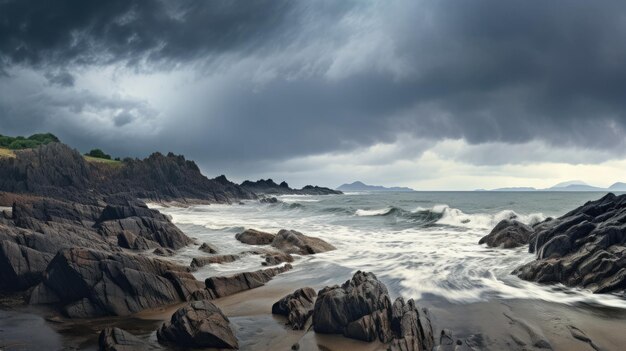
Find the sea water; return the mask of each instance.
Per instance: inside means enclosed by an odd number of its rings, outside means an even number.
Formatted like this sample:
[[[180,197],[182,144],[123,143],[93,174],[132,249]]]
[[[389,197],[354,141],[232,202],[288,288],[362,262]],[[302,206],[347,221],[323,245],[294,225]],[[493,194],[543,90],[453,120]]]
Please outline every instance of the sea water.
[[[372,271],[388,286],[391,295],[411,297],[421,300],[442,299],[452,303],[467,303],[497,299],[538,299],[567,304],[584,303],[626,308],[626,300],[623,296],[593,294],[586,290],[556,285],[545,285],[524,281],[511,274],[515,268],[536,259],[526,246],[515,249],[488,248],[477,243],[502,219],[515,219],[530,225],[541,221],[548,217],[558,217],[590,200],[598,199],[606,193],[584,192],[377,192],[319,196],[279,196],[280,203],[268,204],[252,201],[234,205],[198,205],[185,208],[152,206],[169,215],[177,226],[200,243],[207,242],[217,246],[221,254],[239,253],[252,248],[235,240],[235,234],[249,228],[275,233],[281,229],[290,229],[321,238],[334,245],[337,250],[310,256],[298,256],[291,271],[283,279],[313,281],[319,286],[342,283],[356,270]],[[207,277],[260,269],[261,258],[256,255],[244,255],[242,259],[232,263],[207,265],[194,273],[201,280]],[[187,265],[193,257],[205,255],[193,245],[176,254],[174,259]]]

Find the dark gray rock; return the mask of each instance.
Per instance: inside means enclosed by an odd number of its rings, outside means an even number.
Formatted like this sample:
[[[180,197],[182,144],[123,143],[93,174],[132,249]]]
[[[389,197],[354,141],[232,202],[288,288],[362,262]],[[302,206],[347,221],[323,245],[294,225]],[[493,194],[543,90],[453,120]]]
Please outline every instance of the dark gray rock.
[[[287,262],[290,263],[294,261],[294,257],[289,254],[281,252],[269,252],[261,255],[264,259],[264,262],[262,262],[262,265],[267,266],[272,266]]]
[[[243,188],[258,194],[284,195],[289,194],[312,195],[319,195],[342,194],[341,191],[331,189],[323,187],[308,185],[300,189],[293,189],[284,181],[279,184],[275,183],[272,179],[261,179],[257,181],[244,181],[241,185]]]
[[[489,234],[480,239],[479,244],[485,244],[490,247],[494,247],[513,248],[528,244],[533,233],[534,233],[534,229],[516,220],[505,219],[499,222]]]
[[[178,346],[198,348],[238,349],[238,343],[236,338],[230,325],[229,319],[223,314],[221,310],[209,301],[205,300],[201,301],[194,301],[176,311],[172,316],[170,322],[165,322],[157,332],[158,341],[165,343],[171,343]]]
[[[282,229],[276,235],[271,244],[274,247],[284,252],[291,254],[295,254],[306,255],[320,253],[337,249],[332,245],[319,238],[307,236],[295,230],[288,230]]]
[[[559,283],[586,288],[598,293],[621,291],[626,290],[626,195],[607,194],[599,200],[591,201],[559,218],[541,223],[534,227],[536,233],[530,242],[529,251],[537,253],[537,260],[517,268],[513,273],[523,279],[544,283]]]
[[[148,350],[146,343],[130,333],[119,328],[107,328],[102,330],[99,336],[99,351],[135,351]]]
[[[60,251],[52,260],[44,272],[42,281],[33,291],[30,298],[31,304],[48,303],[56,303],[67,316],[83,318],[102,316],[123,316],[138,312],[144,309],[187,301],[189,294],[196,290],[203,289],[203,285],[186,272],[185,268],[172,263],[140,255],[117,253],[108,253],[84,249],[73,248]]]
[[[241,258],[237,255],[214,255],[216,256],[200,257],[196,257],[192,259],[191,266],[194,270],[195,269],[202,267],[209,264],[220,264],[233,262]]]
[[[24,290],[39,283],[48,264],[52,260],[53,255],[48,253],[40,252],[7,240],[0,241],[0,289],[7,291],[19,291]]]
[[[228,296],[239,292],[255,288],[262,286],[278,274],[285,272],[293,268],[290,264],[286,264],[285,266],[260,270],[253,272],[238,273],[230,276],[219,276],[207,278],[205,282],[207,290],[209,290],[213,296],[220,297]]]
[[[218,252],[217,248],[214,246],[210,244],[206,243],[202,243],[199,248],[199,250],[205,252],[205,253],[214,254]]]
[[[236,234],[235,238],[241,242],[245,244],[254,245],[267,245],[271,244],[274,239],[274,234],[269,233],[260,231],[253,229],[248,229],[243,232]]]
[[[306,287],[297,290],[274,303],[272,307],[272,313],[275,314],[286,316],[288,320],[288,323],[293,329],[298,330],[304,329],[313,312],[314,301],[317,294],[311,287]]]

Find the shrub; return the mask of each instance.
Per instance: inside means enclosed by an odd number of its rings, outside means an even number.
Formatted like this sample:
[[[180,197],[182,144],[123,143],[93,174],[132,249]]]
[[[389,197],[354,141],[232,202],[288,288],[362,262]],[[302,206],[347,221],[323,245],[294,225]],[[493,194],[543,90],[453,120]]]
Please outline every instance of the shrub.
[[[15,150],[31,148],[34,148],[42,144],[32,140],[22,139],[15,139],[15,140],[11,142],[8,146],[9,149]]]
[[[33,148],[53,142],[60,142],[58,138],[54,135],[50,133],[42,133],[38,134],[34,134],[27,138],[20,136],[13,137],[0,135],[0,147],[8,148],[15,150],[20,149]]]
[[[85,155],[88,156],[98,158],[111,160],[111,156],[105,153],[100,149],[93,149],[88,153]]]

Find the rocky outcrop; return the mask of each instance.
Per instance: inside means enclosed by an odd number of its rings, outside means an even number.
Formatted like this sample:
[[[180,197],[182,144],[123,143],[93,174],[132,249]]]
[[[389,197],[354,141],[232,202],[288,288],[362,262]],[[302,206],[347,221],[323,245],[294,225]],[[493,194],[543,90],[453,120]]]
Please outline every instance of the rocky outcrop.
[[[148,350],[146,343],[130,333],[119,328],[107,328],[102,330],[99,336],[99,351],[136,351]]]
[[[544,283],[560,283],[570,286],[577,286],[589,289],[598,294],[626,290],[626,195],[608,194],[601,199],[588,202],[582,206],[556,219],[535,226],[535,235],[531,238],[529,250],[536,253],[537,260],[517,268],[513,273],[523,279]]]
[[[504,219],[495,226],[489,234],[480,239],[479,244],[485,244],[490,247],[514,248],[528,244],[531,238],[534,233],[534,229],[516,220]]]
[[[238,255],[214,255],[216,256],[200,257],[192,258],[191,267],[195,269],[202,267],[209,264],[218,264],[234,262],[240,258]]]
[[[373,341],[377,339],[384,343],[389,343],[391,350],[432,350],[434,343],[434,338],[431,323],[427,311],[416,306],[413,300],[404,301],[401,297],[391,304],[386,287],[373,274],[359,271],[341,286],[326,287],[319,292],[314,306],[313,319],[314,330],[319,333],[343,334],[344,336],[365,341]]]
[[[236,234],[235,238],[239,241],[245,244],[252,245],[267,245],[271,244],[274,239],[275,235],[273,234],[253,229],[247,229],[240,233]]]
[[[281,267],[271,268],[250,272],[239,273],[228,276],[218,276],[207,278],[205,282],[207,290],[215,297],[222,297],[231,295],[243,291],[256,288],[262,286],[278,274],[285,272],[293,268],[289,263]]]
[[[277,185],[271,178],[266,180],[262,179],[257,181],[244,181],[241,185],[243,188],[258,194],[285,195],[291,194],[306,195],[319,195],[342,194],[341,191],[331,189],[323,187],[308,185],[300,189],[293,189],[284,181]]]
[[[160,342],[167,343],[171,343],[177,346],[200,348],[237,349],[238,343],[236,338],[230,325],[229,319],[223,314],[221,310],[209,301],[204,300],[202,301],[194,301],[176,311],[172,316],[170,322],[165,322],[157,332],[157,337]]]
[[[19,291],[24,290],[39,283],[48,264],[52,259],[53,255],[48,253],[40,252],[7,240],[2,240],[0,243],[0,289],[7,291]]]
[[[294,257],[289,254],[281,252],[269,252],[261,255],[264,260],[262,263],[263,266],[272,266],[287,262],[290,263],[294,261]]]
[[[304,329],[312,314],[315,299],[317,295],[313,289],[309,287],[305,287],[297,290],[274,303],[272,307],[272,313],[285,316],[287,317],[287,324],[291,326],[294,330],[299,330]]]
[[[289,230],[281,229],[276,236],[270,245],[284,252],[291,254],[298,254],[303,255],[316,254],[337,249],[332,245],[319,238],[307,236],[295,230]]]
[[[218,251],[216,247],[210,244],[206,243],[202,243],[198,249],[206,253],[213,254],[217,253],[217,251]]]
[[[107,253],[85,249],[71,248],[59,252],[52,260],[44,272],[42,281],[33,291],[30,300],[31,304],[52,303],[62,306],[62,311],[69,317],[125,316],[146,309],[186,301],[192,292],[203,289],[203,284],[185,272],[185,268],[172,263],[139,255],[119,253]]]

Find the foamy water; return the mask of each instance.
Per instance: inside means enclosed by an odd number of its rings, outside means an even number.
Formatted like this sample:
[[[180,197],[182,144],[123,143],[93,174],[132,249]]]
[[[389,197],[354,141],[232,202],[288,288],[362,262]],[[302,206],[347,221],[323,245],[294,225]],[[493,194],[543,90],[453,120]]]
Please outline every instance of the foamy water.
[[[490,248],[476,243],[502,219],[515,218],[527,224],[534,224],[550,216],[558,216],[591,199],[599,198],[602,194],[580,193],[537,193],[533,194],[460,192],[456,193],[405,193],[351,194],[335,196],[280,196],[281,204],[266,204],[250,201],[240,205],[204,205],[185,208],[156,208],[172,217],[173,222],[190,236],[217,246],[221,253],[236,253],[252,249],[234,239],[235,234],[247,228],[276,232],[281,229],[294,229],[309,235],[320,237],[336,246],[337,250],[312,256],[297,257],[294,270],[303,274],[317,267],[325,267],[314,274],[326,276],[317,278],[338,283],[348,278],[344,276],[337,280],[339,269],[353,271],[359,269],[374,272],[389,285],[392,294],[422,298],[436,297],[459,303],[515,298],[536,298],[566,304],[581,302],[626,308],[626,301],[621,297],[610,295],[596,295],[584,290],[568,288],[558,285],[546,286],[524,281],[510,274],[513,269],[534,259],[525,247],[511,250]],[[200,279],[217,274],[260,269],[260,256],[249,255],[240,260],[229,264],[205,266],[194,274]],[[203,255],[193,245],[179,253],[175,259],[187,265],[193,257]]]

